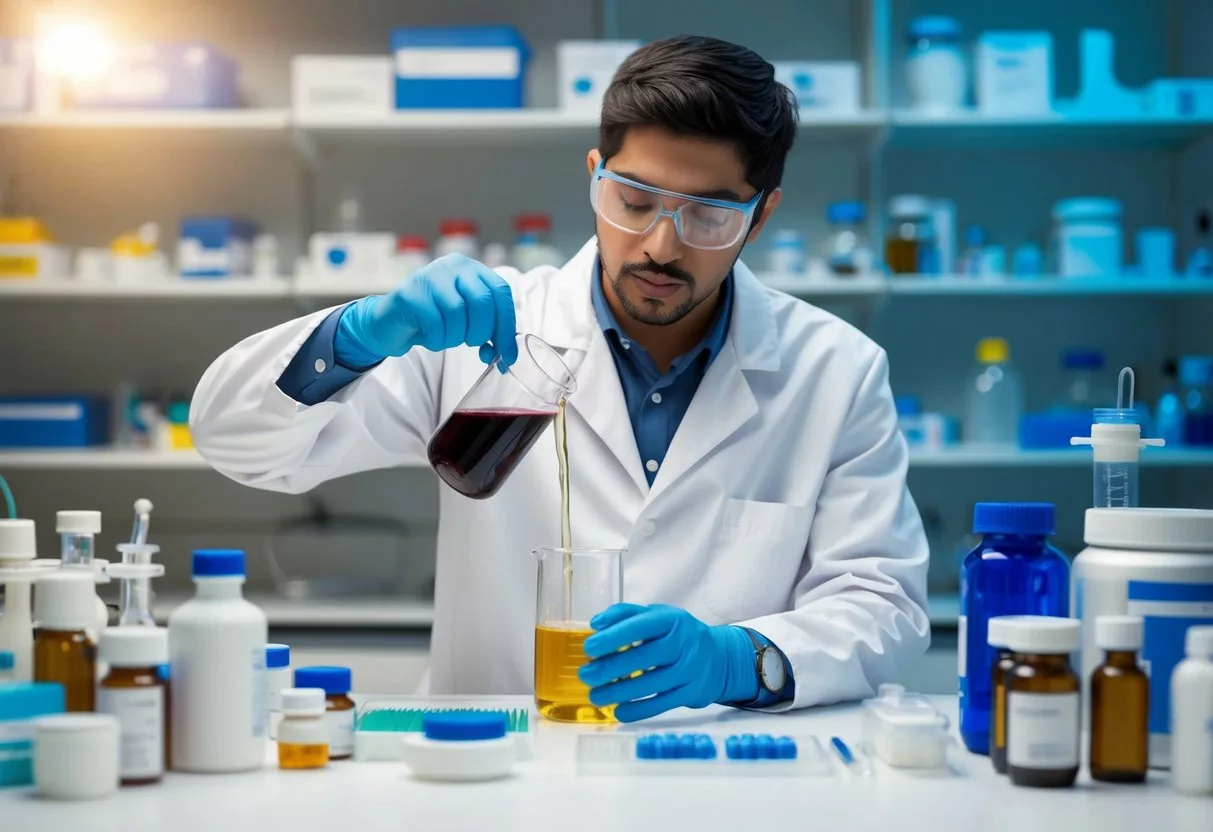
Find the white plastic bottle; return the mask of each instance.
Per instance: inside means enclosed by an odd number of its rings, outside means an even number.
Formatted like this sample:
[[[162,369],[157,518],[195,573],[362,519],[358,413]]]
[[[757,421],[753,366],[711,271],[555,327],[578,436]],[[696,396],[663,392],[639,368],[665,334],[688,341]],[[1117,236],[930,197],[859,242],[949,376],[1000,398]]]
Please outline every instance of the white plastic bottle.
[[[64,510],[56,513],[56,531],[60,536],[61,541],[60,564],[62,568],[79,568],[92,570],[98,583],[109,583],[103,569],[107,562],[96,558],[95,537],[102,529],[102,516],[100,511],[86,510]],[[92,634],[95,641],[99,639],[100,632],[108,626],[108,608],[100,595],[95,595],[95,621]]]
[[[1175,790],[1188,794],[1213,795],[1213,626],[1200,626],[1187,629],[1185,644],[1186,658],[1176,666],[1171,678],[1171,779]]]
[[[196,589],[195,597],[175,610],[169,618],[172,748],[172,769],[180,771],[221,773],[260,769],[266,755],[268,710],[265,667],[268,626],[265,614],[241,596],[245,575],[245,554],[238,550],[200,550],[193,553],[192,571]]]
[[[1010,351],[1007,342],[1001,338],[984,338],[977,345],[976,356],[979,366],[976,376],[971,380],[967,391],[966,416],[963,428],[965,441],[978,444],[1017,445],[1019,420],[1023,408],[1020,381],[1010,362]]]
[[[12,681],[27,682],[32,681],[33,651],[32,585],[38,570],[30,565],[36,555],[35,521],[27,519],[0,519],[0,584],[5,590],[5,605],[0,617],[0,649],[13,654]]]

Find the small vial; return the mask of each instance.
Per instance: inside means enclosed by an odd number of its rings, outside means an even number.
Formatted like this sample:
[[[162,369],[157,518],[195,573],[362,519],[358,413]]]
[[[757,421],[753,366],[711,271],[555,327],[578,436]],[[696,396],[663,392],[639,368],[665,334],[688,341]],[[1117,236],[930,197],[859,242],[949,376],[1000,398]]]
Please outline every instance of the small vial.
[[[1171,677],[1171,751],[1170,760],[1172,785],[1177,791],[1195,795],[1213,795],[1213,626],[1188,627],[1185,639],[1185,659],[1176,666]]]
[[[1036,787],[1071,787],[1080,768],[1081,683],[1068,658],[1080,647],[1080,622],[1070,618],[1023,616],[1007,623],[1007,645],[1016,655],[1016,663],[1009,675],[1007,686],[1007,770],[1013,785]]]
[[[1006,774],[1007,766],[1006,731],[1007,726],[1006,711],[1006,693],[1008,676],[1016,664],[1014,655],[1007,645],[1007,621],[1014,617],[994,617],[989,620],[987,630],[987,643],[996,650],[995,660],[991,667],[990,755],[995,771]]]
[[[158,669],[168,663],[167,629],[139,626],[108,628],[101,634],[98,656],[109,665],[109,672],[99,684],[97,696],[97,712],[115,715],[120,723],[120,752],[119,773],[122,786],[153,784],[162,779],[170,752],[167,714],[169,689]]]
[[[282,691],[291,687],[290,652],[289,646],[284,644],[271,643],[266,645],[266,675],[267,685],[268,731],[270,739],[277,739],[277,726],[281,719],[282,703],[281,695]]]
[[[94,603],[96,596],[92,571],[60,570],[38,578],[35,591],[35,617],[39,624],[34,644],[34,680],[38,682],[54,682],[63,685],[65,692],[65,710],[69,712],[92,712],[95,708],[96,674],[96,646],[88,632],[95,623]]]
[[[326,692],[318,688],[287,688],[282,691],[282,718],[279,723],[277,740],[279,765],[281,769],[313,769],[325,767],[330,759],[329,724],[326,715]]]
[[[95,574],[95,536],[101,532],[102,524],[101,512],[90,510],[64,510],[56,513],[56,531],[60,536],[60,564],[62,568],[86,570],[90,575]],[[94,638],[108,625],[108,607],[94,590],[94,617],[91,626]]]
[[[329,731],[329,759],[334,760],[348,759],[353,756],[355,704],[348,694],[352,686],[352,675],[349,668],[336,666],[299,667],[295,672],[294,680],[296,688],[319,688],[325,692],[325,706]]]
[[[1143,619],[1136,616],[1097,616],[1096,621],[1096,647],[1106,652],[1104,662],[1096,668],[1091,677],[1089,766],[1092,780],[1135,784],[1145,781],[1148,767],[1149,678],[1139,666],[1137,654],[1143,643]]]

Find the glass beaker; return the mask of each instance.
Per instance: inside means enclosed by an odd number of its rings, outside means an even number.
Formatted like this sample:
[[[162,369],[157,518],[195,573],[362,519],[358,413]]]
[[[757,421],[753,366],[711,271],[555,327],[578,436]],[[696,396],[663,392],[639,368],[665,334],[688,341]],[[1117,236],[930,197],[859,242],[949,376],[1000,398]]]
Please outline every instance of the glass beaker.
[[[622,599],[622,560],[625,550],[542,547],[533,551],[538,567],[535,642],[534,681],[536,705],[541,716],[558,722],[601,723],[614,721],[614,706],[599,708],[590,703],[589,688],[578,678],[578,671],[588,660],[584,653],[583,644],[593,632],[588,623],[592,617]]]
[[[536,335],[519,335],[518,358],[505,374],[499,370],[499,358],[487,368],[435,433],[428,444],[428,458],[437,475],[458,493],[473,499],[485,499],[496,493],[539,436],[554,419],[561,401],[577,388],[572,372],[553,348]]]

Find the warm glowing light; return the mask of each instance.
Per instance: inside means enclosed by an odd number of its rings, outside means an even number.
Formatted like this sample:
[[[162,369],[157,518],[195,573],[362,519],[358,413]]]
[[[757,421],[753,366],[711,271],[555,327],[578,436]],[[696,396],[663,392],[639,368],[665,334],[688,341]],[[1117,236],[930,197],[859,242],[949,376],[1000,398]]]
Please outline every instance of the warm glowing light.
[[[109,65],[113,57],[114,45],[99,26],[85,19],[61,14],[45,16],[39,20],[36,48],[40,68],[51,75],[74,79],[92,78],[101,74]]]

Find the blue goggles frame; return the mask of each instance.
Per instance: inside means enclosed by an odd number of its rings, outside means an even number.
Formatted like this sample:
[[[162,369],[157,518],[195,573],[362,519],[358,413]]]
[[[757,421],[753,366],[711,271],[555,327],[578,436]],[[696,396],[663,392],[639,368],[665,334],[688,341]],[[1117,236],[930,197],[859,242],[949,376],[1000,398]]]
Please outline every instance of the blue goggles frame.
[[[706,250],[720,250],[730,248],[746,235],[750,229],[755,211],[765,192],[761,190],[745,203],[684,194],[643,184],[619,175],[605,169],[605,159],[600,159],[591,178],[590,189],[591,202],[597,210],[598,189],[601,179],[607,179],[634,189],[661,196],[682,200],[684,204],[673,210],[666,210],[663,206],[659,207],[649,227],[643,231],[622,228],[609,220],[612,226],[630,233],[644,235],[653,230],[662,217],[669,217],[674,224],[676,232],[683,243],[691,247]],[[684,236],[681,211],[685,206],[685,202],[736,211],[743,215],[744,220],[737,236],[728,244],[713,246],[700,246],[687,241]]]

